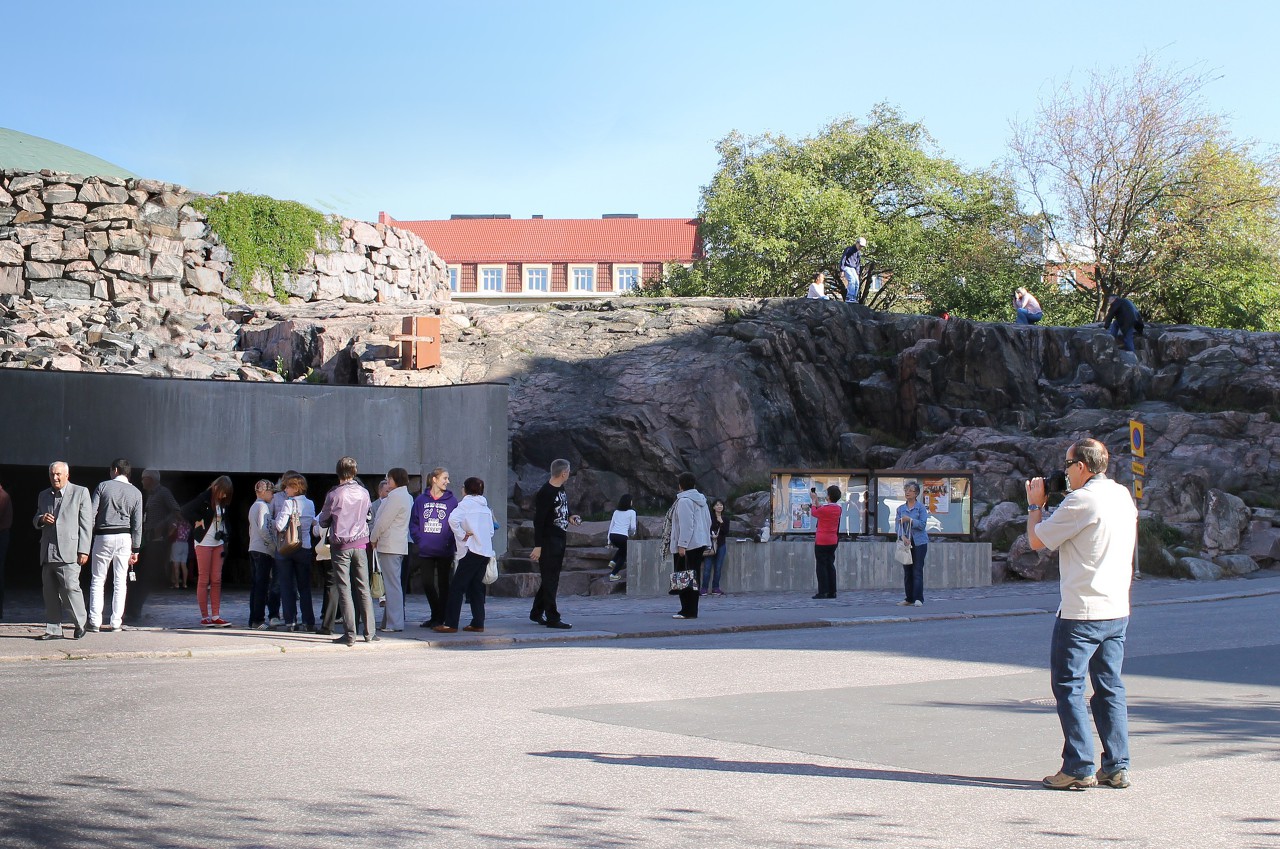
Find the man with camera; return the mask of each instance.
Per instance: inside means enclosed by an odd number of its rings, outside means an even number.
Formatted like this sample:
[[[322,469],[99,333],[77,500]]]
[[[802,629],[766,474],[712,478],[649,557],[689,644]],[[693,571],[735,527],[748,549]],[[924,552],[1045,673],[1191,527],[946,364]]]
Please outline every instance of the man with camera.
[[[1117,788],[1129,787],[1129,757],[1126,695],[1121,673],[1129,611],[1129,592],[1136,535],[1137,510],[1127,489],[1106,477],[1110,454],[1100,441],[1087,438],[1072,444],[1065,458],[1066,497],[1050,517],[1044,518],[1047,493],[1044,477],[1026,481],[1028,505],[1027,536],[1032,549],[1059,550],[1061,602],[1055,622],[1051,646],[1051,684],[1065,740],[1061,771],[1041,781],[1048,789],[1081,790],[1101,784]],[[1094,774],[1094,746],[1084,697],[1086,669],[1093,684],[1092,712],[1103,747],[1100,769]]]

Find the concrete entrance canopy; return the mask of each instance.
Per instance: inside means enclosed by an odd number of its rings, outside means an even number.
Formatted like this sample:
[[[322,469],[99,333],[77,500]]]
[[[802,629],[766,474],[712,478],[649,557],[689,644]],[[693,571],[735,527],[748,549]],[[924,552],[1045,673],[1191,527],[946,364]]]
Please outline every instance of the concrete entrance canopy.
[[[355,456],[363,473],[377,474],[400,465],[416,475],[440,465],[450,468],[457,492],[464,477],[481,476],[499,513],[506,493],[508,460],[507,384],[495,383],[419,388],[343,386],[146,378],[132,375],[0,370],[0,465],[44,466],[59,458],[75,466],[107,467],[114,457],[127,457],[136,469],[274,475],[290,467],[306,474],[332,474],[338,457]]]

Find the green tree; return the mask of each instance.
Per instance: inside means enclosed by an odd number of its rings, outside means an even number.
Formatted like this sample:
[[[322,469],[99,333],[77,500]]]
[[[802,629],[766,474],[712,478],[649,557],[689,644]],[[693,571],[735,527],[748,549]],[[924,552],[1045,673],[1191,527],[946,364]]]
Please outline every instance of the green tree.
[[[762,297],[802,295],[815,271],[825,271],[831,293],[845,295],[838,268],[841,252],[859,237],[867,237],[859,299],[875,308],[947,309],[972,318],[1009,318],[1011,289],[1037,276],[1021,262],[1016,236],[1023,223],[1011,183],[988,171],[968,171],[940,155],[923,125],[905,120],[894,108],[880,104],[863,123],[852,120],[835,121],[813,137],[796,141],[768,134],[748,139],[734,132],[719,142],[720,168],[702,192],[699,214],[706,258],[688,269],[671,268],[664,286],[648,288],[649,293]],[[885,285],[873,292],[872,281],[878,277]]]
[[[1094,257],[1092,274],[1079,276],[1074,295],[1095,319],[1103,316],[1108,295],[1132,295],[1151,319],[1239,327],[1275,327],[1277,202],[1280,195],[1276,164],[1256,156],[1254,147],[1234,141],[1223,128],[1222,118],[1207,109],[1201,97],[1208,75],[1164,69],[1147,57],[1130,71],[1093,71],[1079,89],[1065,83],[1041,103],[1035,119],[1014,128],[1011,160],[1037,204],[1047,237],[1058,245],[1080,245]]]

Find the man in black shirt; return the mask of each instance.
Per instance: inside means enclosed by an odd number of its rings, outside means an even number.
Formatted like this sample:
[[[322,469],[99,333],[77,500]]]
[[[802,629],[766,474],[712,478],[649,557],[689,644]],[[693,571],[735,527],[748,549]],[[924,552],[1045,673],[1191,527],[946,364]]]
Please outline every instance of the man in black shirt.
[[[550,465],[550,479],[535,495],[534,546],[530,556],[532,561],[538,564],[541,577],[541,584],[535,596],[530,615],[531,621],[556,629],[568,629],[572,626],[562,621],[556,603],[559,578],[563,564],[569,524],[580,524],[580,516],[570,514],[564,485],[570,476],[570,462],[558,458]]]
[[[1109,296],[1109,308],[1104,320],[1104,329],[1108,330],[1117,340],[1121,341],[1127,351],[1134,352],[1134,337],[1135,331],[1141,335],[1143,331],[1143,323],[1137,308],[1129,299],[1115,296]]]

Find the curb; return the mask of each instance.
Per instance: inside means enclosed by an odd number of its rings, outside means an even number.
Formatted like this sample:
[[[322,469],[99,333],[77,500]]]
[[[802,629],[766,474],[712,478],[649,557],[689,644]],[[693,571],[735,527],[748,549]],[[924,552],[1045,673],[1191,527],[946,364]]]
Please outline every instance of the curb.
[[[829,617],[793,622],[698,626],[637,631],[588,631],[457,637],[452,639],[406,640],[381,640],[370,648],[377,651],[553,645],[601,640],[644,639],[812,629],[920,622],[985,619],[1054,614],[1057,608],[1031,608],[851,617]],[[72,650],[42,655],[0,656],[0,663],[103,660],[190,659],[327,652],[344,653],[367,645],[358,641],[355,647],[325,643],[304,642],[228,647],[201,647],[166,650],[79,652]],[[1262,589],[1136,602],[1130,607],[1139,608],[1215,602],[1280,595],[1280,588]],[[165,631],[161,627],[144,630]]]

